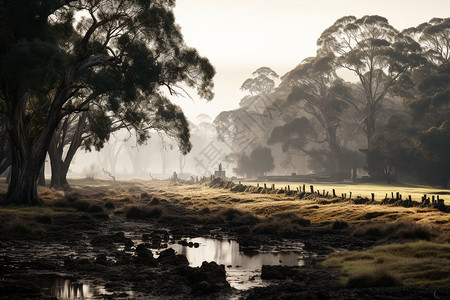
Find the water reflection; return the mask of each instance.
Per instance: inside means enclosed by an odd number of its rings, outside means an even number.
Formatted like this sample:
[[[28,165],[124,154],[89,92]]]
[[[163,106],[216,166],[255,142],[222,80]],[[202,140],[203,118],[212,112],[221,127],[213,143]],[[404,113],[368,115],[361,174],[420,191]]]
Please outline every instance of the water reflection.
[[[106,290],[104,286],[100,285],[96,285],[86,282],[74,282],[68,279],[62,278],[57,278],[49,281],[49,290],[45,293],[58,299],[69,300],[79,299],[90,300],[110,298],[117,298],[115,294]],[[136,295],[131,291],[122,291],[121,294],[122,297],[132,298]]]
[[[184,246],[177,244],[169,245],[179,254],[186,255],[191,267],[200,267],[203,261],[215,261],[216,263],[226,265],[227,279],[232,287],[239,289],[247,289],[255,286],[264,285],[263,281],[259,278],[262,265],[272,265],[301,266],[304,264],[302,250],[292,251],[257,252],[249,255],[239,251],[239,244],[233,240],[220,240],[209,238],[193,238],[186,241],[201,244],[198,248]]]
[[[82,283],[73,282],[67,279],[55,279],[54,285],[51,288],[50,294],[55,297],[59,299],[94,299],[94,294],[90,286],[86,284]]]

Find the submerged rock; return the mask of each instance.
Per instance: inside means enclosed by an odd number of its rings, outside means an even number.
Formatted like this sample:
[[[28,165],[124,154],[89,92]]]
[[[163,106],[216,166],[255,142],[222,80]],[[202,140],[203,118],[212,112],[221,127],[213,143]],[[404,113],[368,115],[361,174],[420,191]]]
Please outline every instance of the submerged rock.
[[[172,266],[188,265],[189,263],[187,259],[184,255],[176,255],[175,250],[171,248],[168,248],[160,253],[160,255],[157,260],[158,263],[165,265],[174,265]]]
[[[230,286],[226,279],[225,265],[219,265],[215,262],[209,262],[204,261],[201,267],[197,268],[185,267],[179,269],[179,274],[183,276],[186,280],[188,284],[192,289],[192,293],[197,294],[208,294],[217,292],[226,289],[230,288]]]

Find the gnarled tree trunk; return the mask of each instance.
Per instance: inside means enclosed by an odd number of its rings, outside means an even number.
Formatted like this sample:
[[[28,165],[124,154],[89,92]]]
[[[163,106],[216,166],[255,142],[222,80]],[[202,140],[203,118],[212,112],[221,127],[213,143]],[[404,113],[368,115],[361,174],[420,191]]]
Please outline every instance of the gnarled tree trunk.
[[[47,150],[51,137],[50,133],[52,126],[56,127],[58,121],[55,115],[48,119],[48,122],[38,137],[31,137],[29,128],[30,124],[26,116],[26,104],[28,100],[28,96],[25,92],[21,97],[17,97],[11,112],[9,124],[15,124],[15,126],[9,126],[8,130],[11,149],[11,159],[12,163],[10,184],[8,189],[7,198],[2,201],[2,204],[27,205],[36,205],[41,202],[37,195],[37,183],[39,172],[44,161]]]
[[[57,189],[64,189],[71,188],[67,180],[67,175],[69,168],[78,148],[80,147],[83,140],[83,135],[87,125],[87,112],[82,112],[80,116],[74,118],[66,117],[58,130],[56,130],[49,146],[49,153],[51,164],[51,172],[52,174],[50,186]],[[68,147],[64,157],[64,149],[67,145]]]

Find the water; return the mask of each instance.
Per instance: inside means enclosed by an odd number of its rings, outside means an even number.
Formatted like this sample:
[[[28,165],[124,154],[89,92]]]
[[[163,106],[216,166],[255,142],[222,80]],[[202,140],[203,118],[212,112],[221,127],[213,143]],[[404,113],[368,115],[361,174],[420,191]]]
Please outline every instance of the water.
[[[62,278],[58,278],[51,280],[47,283],[44,282],[43,284],[49,286],[46,288],[44,287],[45,294],[49,295],[61,300],[76,300],[74,299],[92,300],[103,299],[108,296],[112,297],[116,299],[133,297],[134,293],[130,291],[122,292],[118,295],[112,293],[107,291],[104,286],[103,286],[86,281],[72,281],[68,279]]]
[[[222,240],[210,238],[194,238],[185,240],[188,242],[199,243],[199,248],[183,246],[179,244],[172,244],[168,246],[173,249],[179,254],[186,255],[191,267],[200,267],[203,261],[209,262],[214,261],[218,264],[222,264],[226,266],[227,281],[236,289],[243,290],[258,286],[263,286],[268,284],[260,279],[262,265],[271,265],[300,266],[304,265],[303,258],[307,255],[301,248],[301,244],[297,245],[294,250],[280,250],[270,249],[267,251],[260,251],[247,254],[240,251],[238,242],[227,239]]]
[[[95,297],[94,291],[91,285],[83,283],[73,282],[67,279],[56,279],[54,283],[50,289],[50,295],[55,297],[59,299],[94,299]]]

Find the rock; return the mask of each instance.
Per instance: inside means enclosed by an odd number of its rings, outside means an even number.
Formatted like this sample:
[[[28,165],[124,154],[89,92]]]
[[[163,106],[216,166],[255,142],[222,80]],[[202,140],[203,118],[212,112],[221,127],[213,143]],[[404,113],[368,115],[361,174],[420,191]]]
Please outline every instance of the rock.
[[[205,261],[200,268],[192,268],[188,267],[180,268],[179,271],[180,275],[186,278],[189,285],[192,289],[192,293],[197,294],[208,294],[220,291],[224,289],[230,288],[230,286],[226,279],[225,265],[219,265],[213,261],[209,263]]]
[[[143,264],[151,266],[156,266],[156,261],[154,257],[153,258],[153,254],[148,248],[147,250],[148,244],[138,244],[136,248],[136,253],[137,257],[135,260],[136,263]]]
[[[160,252],[158,259],[159,260],[169,257],[174,256],[175,254],[175,250],[171,248],[165,250]]]

